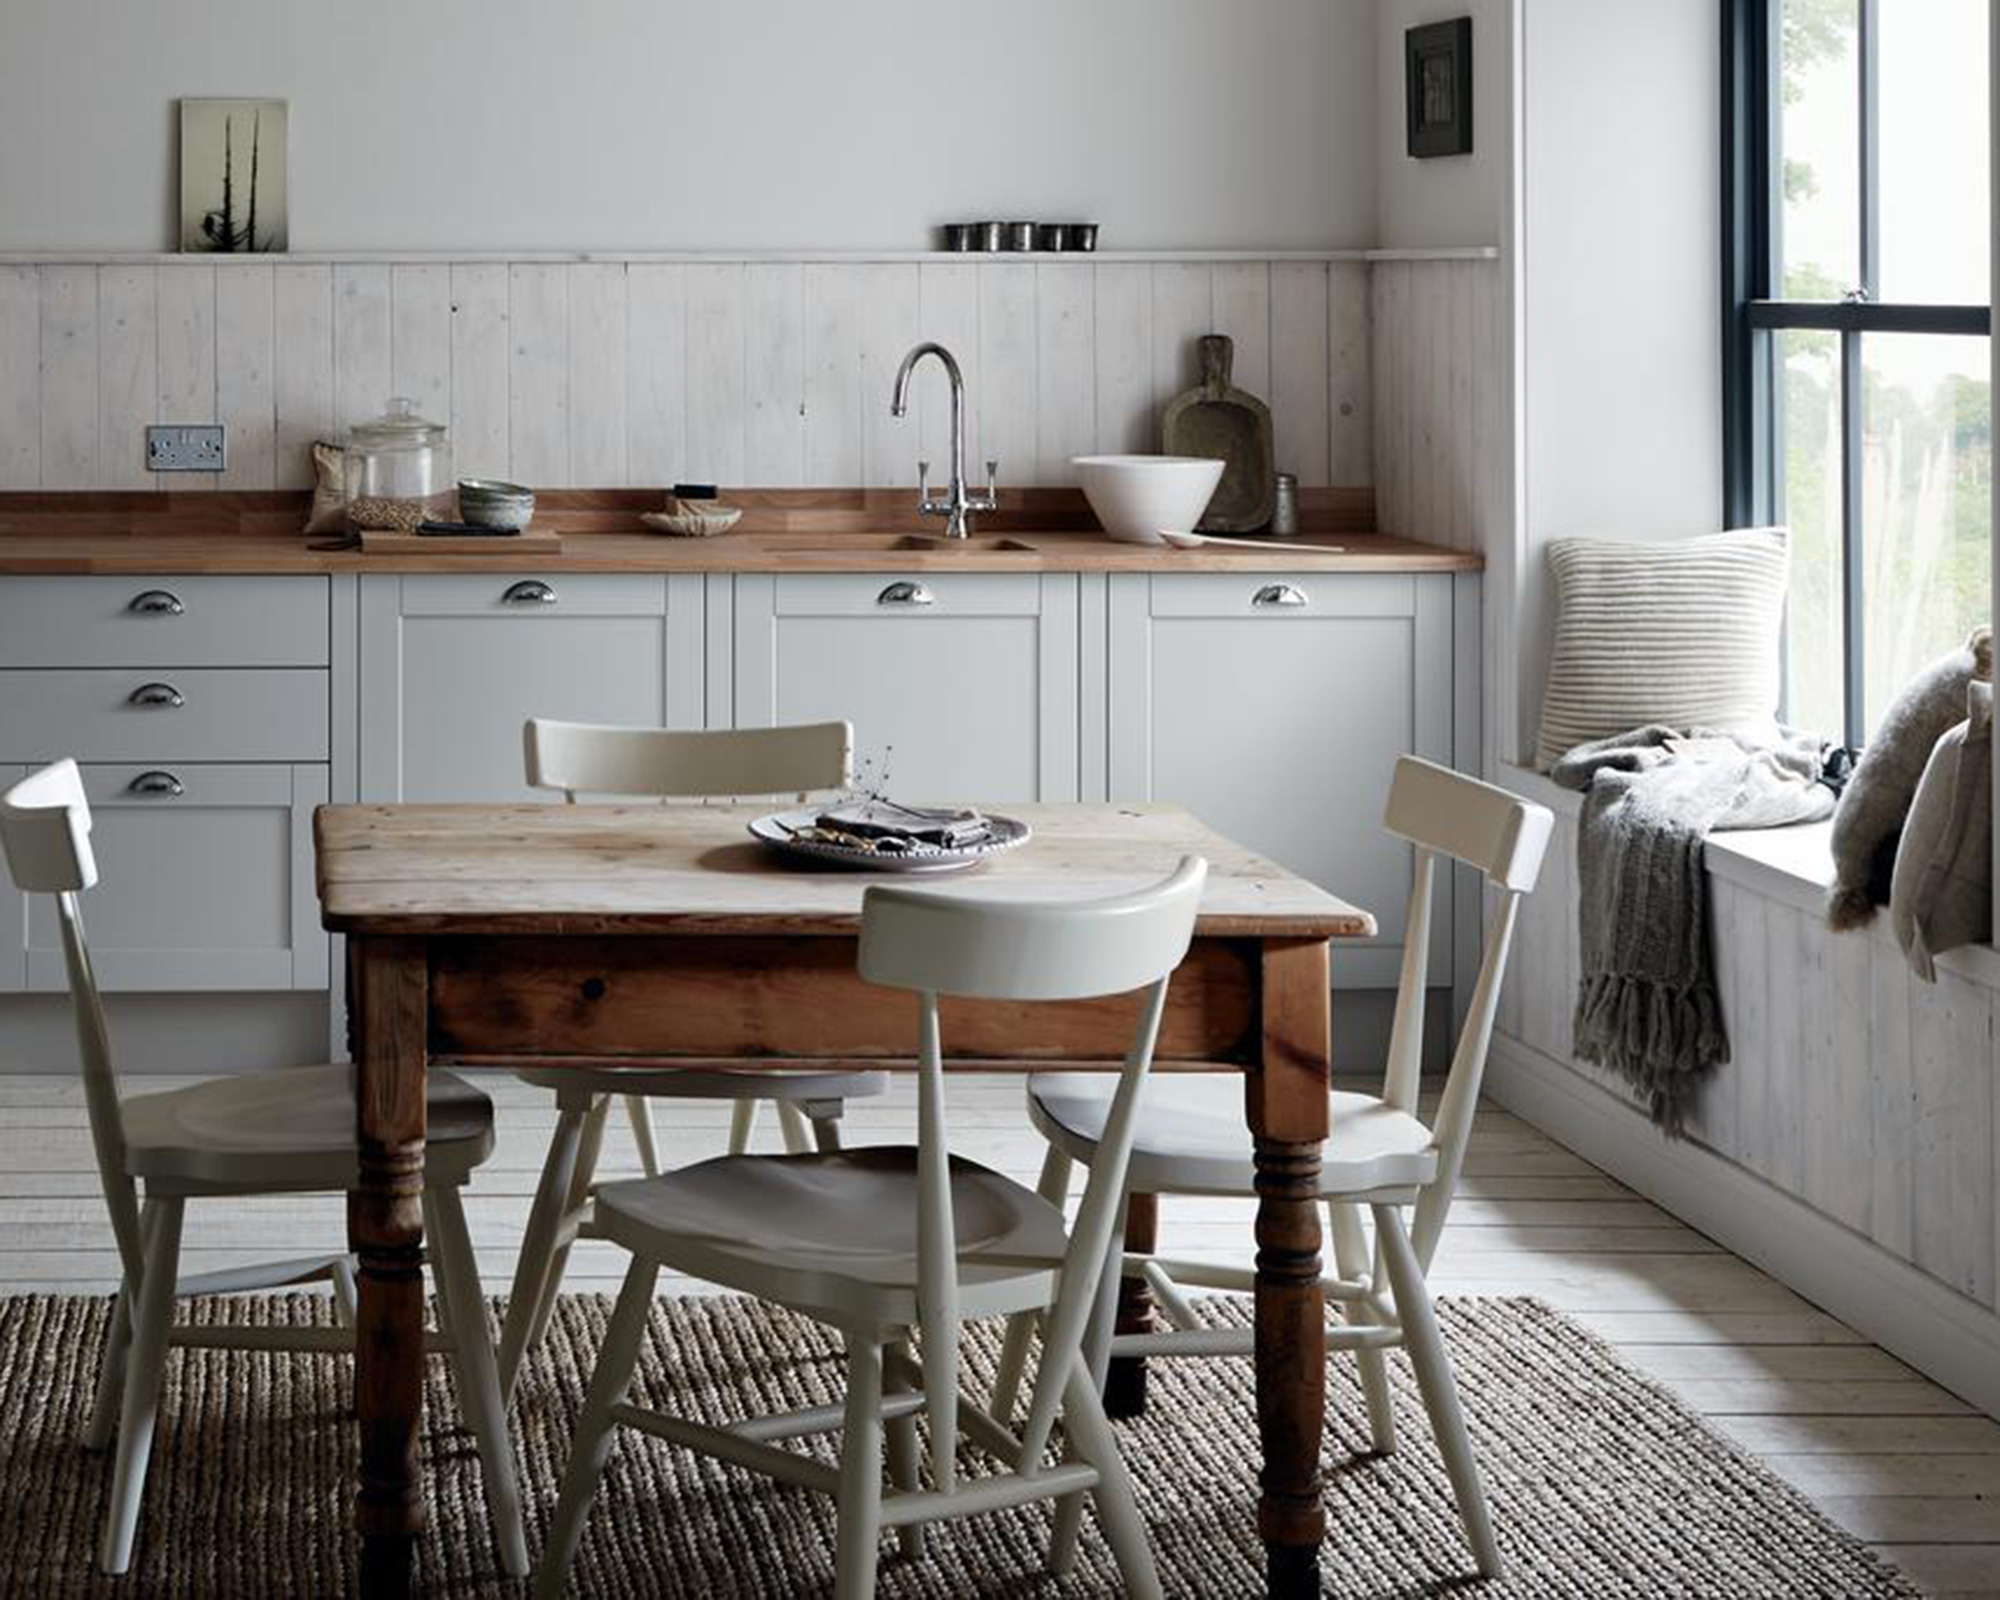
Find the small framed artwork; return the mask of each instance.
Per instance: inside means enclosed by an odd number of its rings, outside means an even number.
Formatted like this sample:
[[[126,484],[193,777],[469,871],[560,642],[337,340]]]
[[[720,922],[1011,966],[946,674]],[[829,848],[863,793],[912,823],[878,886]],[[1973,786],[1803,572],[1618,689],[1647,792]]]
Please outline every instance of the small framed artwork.
[[[1408,155],[1421,158],[1467,154],[1473,150],[1472,113],[1473,109],[1472,20],[1467,17],[1407,29],[1406,34],[1406,95]]]
[[[181,99],[180,104],[180,250],[195,253],[280,253],[288,248],[288,112],[285,100],[233,99]]]

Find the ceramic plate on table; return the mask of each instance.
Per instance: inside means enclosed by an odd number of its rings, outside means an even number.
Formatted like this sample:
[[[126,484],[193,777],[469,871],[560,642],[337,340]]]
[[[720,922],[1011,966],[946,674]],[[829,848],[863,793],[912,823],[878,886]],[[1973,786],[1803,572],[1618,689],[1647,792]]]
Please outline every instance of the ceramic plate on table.
[[[806,808],[760,817],[749,824],[749,832],[761,842],[785,854],[802,859],[854,870],[896,873],[946,873],[970,869],[989,857],[1018,847],[1031,837],[1031,828],[1025,822],[993,815],[985,817],[991,828],[990,836],[973,844],[952,848],[916,844],[905,850],[864,849],[799,836],[814,829],[824,808]]]

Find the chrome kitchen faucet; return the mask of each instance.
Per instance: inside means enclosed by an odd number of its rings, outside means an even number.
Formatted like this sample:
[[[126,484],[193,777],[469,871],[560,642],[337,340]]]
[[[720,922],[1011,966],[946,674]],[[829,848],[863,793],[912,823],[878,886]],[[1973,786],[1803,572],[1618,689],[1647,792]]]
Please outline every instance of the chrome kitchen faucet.
[[[919,509],[922,514],[948,517],[944,537],[961,540],[970,534],[970,513],[997,510],[997,459],[989,458],[986,463],[988,483],[977,494],[969,490],[964,477],[965,435],[964,410],[964,384],[960,366],[948,349],[932,340],[916,345],[904,358],[896,376],[891,408],[892,415],[899,418],[906,414],[908,385],[913,370],[923,357],[934,354],[942,364],[949,380],[951,403],[951,447],[949,484],[943,498],[934,498],[928,490],[929,461],[919,460]]]

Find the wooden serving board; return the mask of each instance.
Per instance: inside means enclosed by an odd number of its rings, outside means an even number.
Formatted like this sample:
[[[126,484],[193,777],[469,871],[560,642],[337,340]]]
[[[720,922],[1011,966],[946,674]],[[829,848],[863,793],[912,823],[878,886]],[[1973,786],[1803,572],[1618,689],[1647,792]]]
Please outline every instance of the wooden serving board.
[[[564,549],[563,534],[549,528],[531,527],[515,534],[465,535],[428,535],[381,530],[364,530],[360,535],[360,547],[364,554],[432,556],[454,554],[472,556],[519,554],[558,554]]]

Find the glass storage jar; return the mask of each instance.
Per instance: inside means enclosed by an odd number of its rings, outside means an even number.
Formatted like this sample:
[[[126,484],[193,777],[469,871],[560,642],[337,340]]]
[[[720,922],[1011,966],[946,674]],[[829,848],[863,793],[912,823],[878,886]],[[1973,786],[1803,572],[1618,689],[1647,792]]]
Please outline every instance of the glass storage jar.
[[[349,523],[356,529],[410,532],[425,520],[448,519],[453,515],[452,480],[444,426],[421,418],[412,399],[391,398],[381,416],[350,428],[344,452],[345,501]]]

